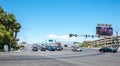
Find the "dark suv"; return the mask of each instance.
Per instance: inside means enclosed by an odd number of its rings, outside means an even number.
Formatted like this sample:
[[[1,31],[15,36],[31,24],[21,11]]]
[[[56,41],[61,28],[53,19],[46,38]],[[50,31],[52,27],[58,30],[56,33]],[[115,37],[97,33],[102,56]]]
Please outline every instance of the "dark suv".
[[[116,47],[108,46],[107,47],[103,47],[99,49],[99,51],[104,53],[105,52],[113,52],[113,53],[117,52],[117,48]]]
[[[38,48],[37,47],[33,47],[32,50],[34,51],[38,51]]]

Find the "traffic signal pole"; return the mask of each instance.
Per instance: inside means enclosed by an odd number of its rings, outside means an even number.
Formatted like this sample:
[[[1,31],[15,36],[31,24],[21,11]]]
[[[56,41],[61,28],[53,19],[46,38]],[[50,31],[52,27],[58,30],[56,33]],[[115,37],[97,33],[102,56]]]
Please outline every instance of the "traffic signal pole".
[[[76,37],[80,36],[78,37],[84,36],[85,38],[90,37],[94,38],[95,37],[101,38],[99,37],[101,36],[91,35],[83,35],[73,34],[69,34],[69,37],[74,37],[72,36]],[[92,42],[91,45],[90,47],[92,47]]]

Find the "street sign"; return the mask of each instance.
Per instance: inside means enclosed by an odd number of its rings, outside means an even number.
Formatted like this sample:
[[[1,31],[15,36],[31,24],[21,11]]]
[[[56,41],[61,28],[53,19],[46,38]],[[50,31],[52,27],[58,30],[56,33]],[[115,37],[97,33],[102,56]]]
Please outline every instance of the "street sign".
[[[8,45],[4,45],[4,51],[7,52],[8,52]]]
[[[52,38],[51,40],[50,38],[49,42],[53,42]]]

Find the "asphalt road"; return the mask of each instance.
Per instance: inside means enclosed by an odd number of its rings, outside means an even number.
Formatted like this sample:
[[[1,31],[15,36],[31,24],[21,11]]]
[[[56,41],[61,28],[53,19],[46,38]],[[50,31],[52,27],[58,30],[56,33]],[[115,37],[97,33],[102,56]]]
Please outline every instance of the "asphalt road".
[[[52,51],[54,52],[48,51],[44,52],[40,51],[36,52],[31,51],[30,47],[29,47],[24,50],[18,52],[14,52],[0,53],[0,66],[119,66],[120,64],[120,52],[114,53],[99,53],[98,50],[92,49],[88,49],[84,48],[82,52],[72,52],[70,48],[66,48],[62,51],[54,51],[56,52]]]

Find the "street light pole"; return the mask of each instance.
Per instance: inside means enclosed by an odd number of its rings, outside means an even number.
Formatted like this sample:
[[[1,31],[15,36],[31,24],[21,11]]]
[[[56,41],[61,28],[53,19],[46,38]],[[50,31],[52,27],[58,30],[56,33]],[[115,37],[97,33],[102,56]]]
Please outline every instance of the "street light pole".
[[[116,33],[116,37],[115,41],[116,39],[116,43],[119,47],[118,35],[118,34],[120,30],[120,29],[114,29]]]
[[[119,45],[118,38],[118,31],[116,31],[116,44]]]

